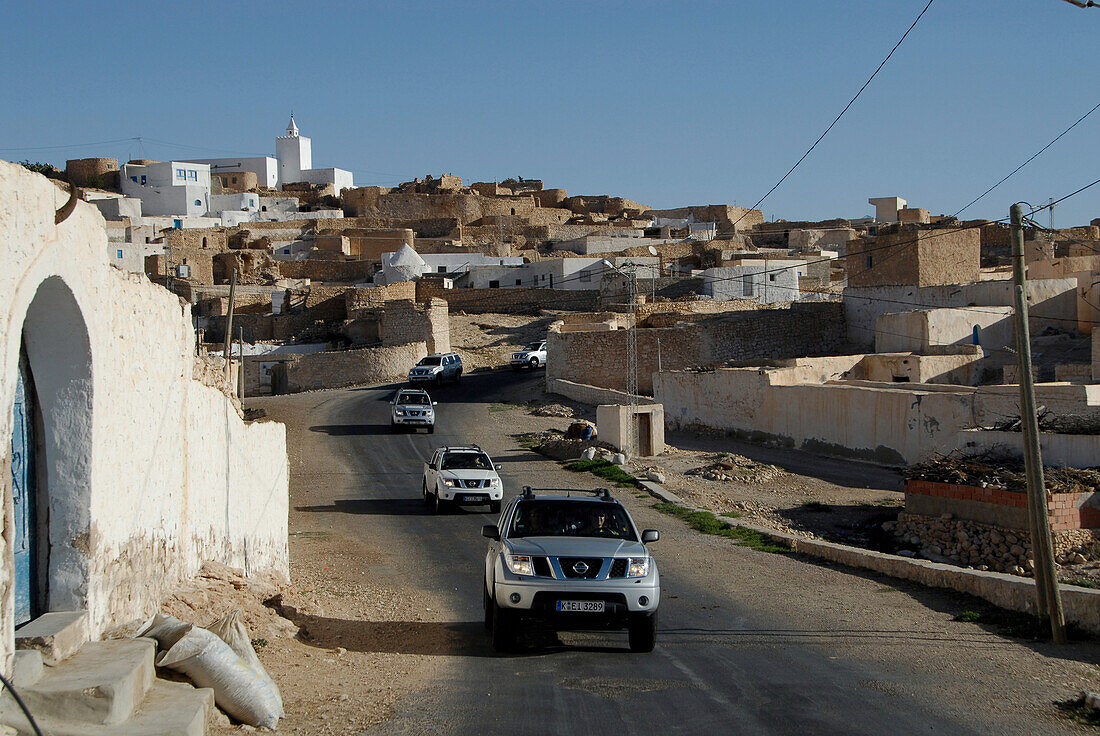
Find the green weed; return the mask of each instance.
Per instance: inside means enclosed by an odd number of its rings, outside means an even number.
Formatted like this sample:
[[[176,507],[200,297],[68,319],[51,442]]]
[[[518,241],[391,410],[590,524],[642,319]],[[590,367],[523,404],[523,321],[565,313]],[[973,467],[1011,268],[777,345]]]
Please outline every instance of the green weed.
[[[788,554],[792,551],[788,547],[774,543],[761,533],[754,530],[732,525],[719,519],[709,512],[695,511],[671,503],[656,503],[654,509],[684,520],[692,528],[702,533],[726,537],[754,550],[779,554]]]
[[[1093,581],[1084,579],[1069,579],[1061,581],[1061,583],[1067,585],[1071,585],[1079,587],[1094,589],[1100,589],[1100,585]]]
[[[972,611],[964,611],[953,617],[953,621],[971,623],[979,621],[981,617],[979,613]]]
[[[565,464],[564,469],[576,472],[589,472],[603,479],[613,483],[618,487],[638,487],[637,478],[622,470],[621,467],[605,460],[594,460],[580,460]]]

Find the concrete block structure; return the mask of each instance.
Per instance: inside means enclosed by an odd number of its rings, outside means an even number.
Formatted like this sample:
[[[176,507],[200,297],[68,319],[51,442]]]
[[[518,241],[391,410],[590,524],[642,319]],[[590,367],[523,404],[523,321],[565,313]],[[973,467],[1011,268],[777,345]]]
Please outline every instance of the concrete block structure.
[[[660,404],[646,403],[635,405],[599,405],[596,412],[598,436],[600,440],[611,444],[630,457],[653,457],[665,451],[664,432],[664,410]]]
[[[849,287],[863,287],[897,285],[932,286],[974,282],[980,279],[980,231],[975,228],[925,228],[907,224],[888,229],[879,229],[877,237],[857,239],[848,243],[845,265]]]

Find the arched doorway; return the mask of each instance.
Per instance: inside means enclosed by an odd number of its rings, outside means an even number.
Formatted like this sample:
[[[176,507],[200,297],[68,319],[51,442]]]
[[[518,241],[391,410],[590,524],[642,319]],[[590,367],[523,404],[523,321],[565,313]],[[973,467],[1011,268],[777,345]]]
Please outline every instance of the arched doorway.
[[[17,599],[21,588],[27,601],[23,616],[32,618],[40,613],[86,609],[89,576],[91,475],[92,471],[92,413],[93,407],[92,360],[88,330],[73,293],[59,276],[43,280],[28,308],[23,324],[16,399],[12,414],[17,416],[18,433],[12,432],[13,509],[24,517],[15,521],[13,535],[25,541],[24,560],[15,559]],[[15,463],[16,444],[22,448],[19,467]],[[21,553],[13,547],[13,557]]]

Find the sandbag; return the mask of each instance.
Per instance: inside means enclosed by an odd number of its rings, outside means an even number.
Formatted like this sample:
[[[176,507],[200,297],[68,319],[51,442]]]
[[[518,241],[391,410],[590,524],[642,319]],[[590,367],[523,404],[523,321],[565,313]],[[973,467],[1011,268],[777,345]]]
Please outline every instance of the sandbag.
[[[223,640],[245,663],[263,679],[267,681],[271,690],[278,701],[280,719],[284,715],[282,698],[278,687],[260,661],[251,642],[250,633],[244,623],[239,620],[241,609],[235,609],[206,628]]]
[[[232,717],[249,725],[275,729],[283,711],[278,691],[265,672],[262,676],[245,662],[229,645],[215,634],[200,627],[193,627],[167,650],[159,654],[156,660],[157,666],[166,667],[184,673],[196,686],[213,688],[216,704]]]

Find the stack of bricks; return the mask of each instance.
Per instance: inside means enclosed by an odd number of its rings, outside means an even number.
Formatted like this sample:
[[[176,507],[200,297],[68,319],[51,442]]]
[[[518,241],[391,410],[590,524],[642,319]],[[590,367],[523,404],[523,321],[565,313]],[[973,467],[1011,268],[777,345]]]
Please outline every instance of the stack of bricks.
[[[908,480],[905,488],[907,509],[920,513],[950,513],[959,518],[972,518],[977,521],[998,520],[1004,527],[1026,529],[1027,497],[1025,493],[994,487],[983,487],[916,480]],[[1100,528],[1100,504],[1100,493],[1047,493],[1047,507],[1053,531]],[[934,507],[927,507],[924,499],[918,497],[935,498]]]

